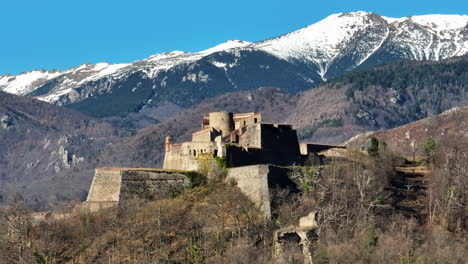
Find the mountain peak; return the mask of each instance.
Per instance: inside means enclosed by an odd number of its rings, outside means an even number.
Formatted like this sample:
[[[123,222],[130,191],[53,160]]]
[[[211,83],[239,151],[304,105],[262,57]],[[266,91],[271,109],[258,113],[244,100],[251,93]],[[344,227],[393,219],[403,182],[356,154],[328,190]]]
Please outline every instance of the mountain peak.
[[[235,48],[241,48],[249,45],[253,43],[245,41],[237,40],[229,40],[225,42],[208,49],[199,52],[197,53],[210,54],[216,52],[227,50]]]
[[[440,60],[463,55],[468,52],[467,24],[468,15],[428,15],[399,18],[384,17],[371,12],[356,11],[352,12],[332,14],[319,22],[278,37],[254,43],[240,40],[230,40],[205,50],[192,53],[181,51],[166,52],[154,55],[145,59],[126,64],[112,64],[106,63],[86,64],[63,71],[34,71],[13,76],[0,76],[0,90],[17,94],[34,96],[39,99],[63,105],[72,104],[103,93],[112,93],[115,86],[119,87],[128,82],[132,93],[138,90],[134,86],[140,85],[142,90],[147,89],[147,93],[161,96],[161,91],[183,85],[183,89],[192,89],[202,90],[208,94],[224,91],[249,89],[267,85],[279,86],[296,92],[352,70],[398,60]],[[223,56],[216,56],[201,64],[195,63],[210,54],[223,52]],[[287,78],[277,72],[289,72]],[[136,81],[141,77],[145,82]],[[287,83],[283,80],[294,80]],[[206,88],[210,85],[217,88]],[[147,102],[155,102],[148,98]]]

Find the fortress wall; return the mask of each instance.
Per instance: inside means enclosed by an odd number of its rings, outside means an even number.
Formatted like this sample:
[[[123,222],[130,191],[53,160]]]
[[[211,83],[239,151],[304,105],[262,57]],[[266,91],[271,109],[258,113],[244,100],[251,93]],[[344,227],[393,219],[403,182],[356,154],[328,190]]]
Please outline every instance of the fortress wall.
[[[215,137],[216,137],[222,134],[217,131],[218,130],[211,129],[207,129],[204,131],[200,131],[193,133],[192,134],[192,142],[209,142],[214,141]]]
[[[236,130],[243,126],[249,125],[257,123],[261,123],[261,114],[255,114],[251,113],[253,114],[249,116],[248,117],[237,120],[236,121],[236,117],[239,115],[234,115],[235,125],[234,127]]]
[[[266,162],[268,163],[280,165],[291,165],[298,162],[301,157],[299,144],[296,131],[289,125],[267,124],[261,124],[261,139],[262,149],[267,153]]]
[[[210,130],[206,130],[202,132],[192,133],[192,141],[210,141],[211,137],[211,132]]]
[[[306,155],[310,153],[316,153],[329,150],[330,149],[346,149],[346,147],[344,146],[328,145],[324,144],[308,143],[301,143],[300,146],[301,154]]]
[[[121,183],[121,170],[101,168],[95,169],[95,175],[93,179],[87,199],[87,202],[118,202],[120,193]]]
[[[229,169],[227,177],[227,180],[234,179],[237,183],[237,185],[246,196],[253,201],[254,204],[260,207],[261,211],[264,213],[267,218],[271,217],[270,201],[268,185],[268,179],[269,169],[267,165],[251,165],[253,166],[248,166],[233,168]]]
[[[267,149],[278,149],[287,150],[291,152],[291,154],[298,155],[300,154],[299,142],[297,138],[296,130],[292,129],[291,125],[267,124],[261,124],[261,138],[262,148]]]
[[[94,212],[107,208],[111,208],[118,204],[121,200],[136,198],[149,200],[153,200],[171,198],[178,194],[186,188],[190,186],[190,182],[189,178],[179,171],[173,171],[158,169],[128,168],[99,168],[95,170],[95,174],[87,200],[80,208]]]
[[[303,159],[300,153],[299,143],[297,139],[296,131],[289,125],[261,124],[253,124],[241,129],[246,131],[240,136],[239,145],[248,146],[248,148],[230,146],[227,150],[227,155],[228,167],[235,167],[259,164],[273,164],[286,166],[301,163],[302,159]]]
[[[252,148],[246,149],[242,147],[236,146],[229,146],[226,150],[227,167],[231,168],[259,164],[265,164],[265,153],[262,149],[256,148]]]
[[[270,192],[279,189],[283,190],[287,189],[292,194],[300,192],[298,184],[293,181],[290,176],[291,170],[287,168],[268,165],[250,165],[252,166],[247,166],[232,168],[228,170],[227,180],[234,179],[243,193],[257,205],[267,218],[270,218],[272,210],[278,206],[270,195]]]
[[[134,171],[130,170],[128,171],[122,171],[122,179],[120,197],[122,200],[134,198],[149,200],[153,200],[173,198],[180,193],[186,188],[190,186],[190,181],[186,176],[178,172],[164,171]]]
[[[214,153],[217,148],[216,143],[212,142],[185,142],[172,149],[165,154],[165,158],[163,168],[166,169],[184,170],[191,171],[198,170],[199,164],[197,157],[200,153]]]
[[[261,136],[262,130],[261,129],[262,125],[258,123],[256,124],[248,125],[247,127],[241,128],[241,134],[239,138],[239,145],[255,148],[262,148],[262,146]]]

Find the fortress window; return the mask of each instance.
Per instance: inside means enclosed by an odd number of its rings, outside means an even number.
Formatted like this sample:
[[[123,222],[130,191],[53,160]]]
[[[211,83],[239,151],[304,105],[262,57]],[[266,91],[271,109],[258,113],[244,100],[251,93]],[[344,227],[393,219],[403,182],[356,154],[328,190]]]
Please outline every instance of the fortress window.
[[[245,126],[246,125],[246,121],[243,121],[243,125]]]
[[[257,123],[258,120],[256,119],[258,118],[254,118],[254,123]]]
[[[193,151],[193,156],[196,156],[196,150]]]

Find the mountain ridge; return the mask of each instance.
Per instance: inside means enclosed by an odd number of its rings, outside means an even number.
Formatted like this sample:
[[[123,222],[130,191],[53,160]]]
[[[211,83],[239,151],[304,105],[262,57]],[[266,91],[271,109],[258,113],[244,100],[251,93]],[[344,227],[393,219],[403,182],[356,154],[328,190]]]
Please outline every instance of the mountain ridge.
[[[49,71],[39,70],[17,75],[0,75],[0,90],[21,95],[27,95],[62,106],[68,106],[95,116],[111,116],[137,111],[144,106],[157,106],[165,102],[171,102],[183,107],[195,104],[206,98],[227,92],[254,89],[264,86],[282,87],[289,92],[294,93],[316,86],[325,80],[353,70],[401,59],[418,60],[439,60],[464,55],[468,50],[468,15],[429,15],[400,18],[390,18],[367,12],[359,12],[334,14],[316,23],[277,37],[253,43],[239,40],[228,41],[202,51],[191,53],[175,51],[153,55],[147,58],[128,63],[114,64],[105,63],[85,64],[62,71]],[[87,113],[87,107],[96,100],[105,104],[118,93],[128,99],[127,106],[108,113],[100,108]]]

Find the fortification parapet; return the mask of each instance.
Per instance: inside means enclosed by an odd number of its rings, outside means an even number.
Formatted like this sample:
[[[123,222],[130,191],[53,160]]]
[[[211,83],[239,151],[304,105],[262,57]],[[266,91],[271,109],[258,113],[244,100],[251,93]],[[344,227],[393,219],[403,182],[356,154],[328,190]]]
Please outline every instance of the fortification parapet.
[[[171,198],[185,189],[190,186],[190,180],[185,174],[189,172],[171,170],[139,168],[97,168],[90,189],[87,200],[83,207],[91,211],[95,211],[99,209],[111,207],[118,204],[123,199],[127,199],[134,198],[151,200]]]

